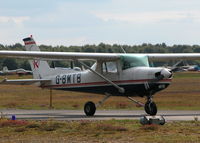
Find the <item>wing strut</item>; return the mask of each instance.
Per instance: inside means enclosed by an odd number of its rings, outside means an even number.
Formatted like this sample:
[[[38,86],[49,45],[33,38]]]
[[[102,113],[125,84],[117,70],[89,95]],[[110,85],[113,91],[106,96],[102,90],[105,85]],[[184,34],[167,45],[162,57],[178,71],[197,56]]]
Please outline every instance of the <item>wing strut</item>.
[[[84,62],[78,61],[80,64],[84,66],[92,72],[99,76],[99,77],[103,79],[112,85],[116,88],[117,88],[120,93],[124,93],[125,92],[124,88],[120,87],[116,84],[101,74],[96,71],[95,71],[85,64],[83,63]]]

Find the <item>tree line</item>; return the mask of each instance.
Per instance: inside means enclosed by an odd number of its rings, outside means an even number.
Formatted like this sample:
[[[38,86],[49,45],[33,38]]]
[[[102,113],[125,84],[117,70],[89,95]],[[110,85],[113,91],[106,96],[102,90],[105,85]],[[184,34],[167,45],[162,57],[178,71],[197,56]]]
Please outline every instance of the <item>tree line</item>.
[[[43,51],[47,51],[66,52],[86,52],[107,53],[123,53],[122,47],[126,52],[127,53],[200,53],[200,46],[198,45],[177,45],[169,46],[164,43],[158,44],[154,44],[144,43],[140,45],[132,45],[134,46],[129,45],[125,45],[113,44],[113,45],[101,43],[97,45],[72,46],[61,46],[41,45],[39,46],[42,52]],[[30,66],[27,60],[22,59],[6,58],[0,58],[0,69],[1,69],[5,66],[7,66],[10,70],[18,68],[23,68],[29,70],[30,70]],[[18,43],[17,43],[13,45],[4,45],[0,44],[0,50],[15,50],[20,51],[25,50],[25,48],[22,44]],[[51,66],[65,67],[70,65],[70,63],[65,61],[57,61],[53,63],[49,62]],[[156,65],[160,65],[164,63],[158,62],[154,64]],[[198,65],[200,62],[196,61],[195,61]],[[193,61],[189,61],[190,63]]]

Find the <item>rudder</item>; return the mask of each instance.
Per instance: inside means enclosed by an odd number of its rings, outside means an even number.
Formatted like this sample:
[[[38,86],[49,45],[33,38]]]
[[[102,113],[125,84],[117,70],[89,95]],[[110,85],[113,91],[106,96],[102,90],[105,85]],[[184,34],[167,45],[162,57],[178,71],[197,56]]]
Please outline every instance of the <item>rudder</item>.
[[[33,73],[33,78],[36,79],[41,79],[47,76],[48,76],[48,74],[51,69],[48,63],[46,62],[48,61],[44,61],[39,59],[32,59],[34,60],[29,60],[30,65]],[[24,38],[23,40],[25,44],[25,49],[28,51],[37,51],[39,52],[40,50],[38,46],[37,46],[35,41],[34,40],[32,36],[31,36],[27,38]]]

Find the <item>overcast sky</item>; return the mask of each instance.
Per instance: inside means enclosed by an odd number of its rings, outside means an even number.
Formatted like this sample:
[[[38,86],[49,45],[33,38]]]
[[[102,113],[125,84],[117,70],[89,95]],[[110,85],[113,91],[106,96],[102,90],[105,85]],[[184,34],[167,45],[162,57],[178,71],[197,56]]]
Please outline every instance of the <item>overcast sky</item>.
[[[72,45],[98,44],[102,42],[110,44],[125,44],[132,45],[146,43],[150,43],[155,44],[164,42],[169,45],[178,44],[200,44],[200,0],[36,0],[32,1],[28,0],[0,0],[0,43],[9,45],[16,43],[22,43],[22,39],[32,34],[38,44],[57,45],[63,45],[67,46]]]

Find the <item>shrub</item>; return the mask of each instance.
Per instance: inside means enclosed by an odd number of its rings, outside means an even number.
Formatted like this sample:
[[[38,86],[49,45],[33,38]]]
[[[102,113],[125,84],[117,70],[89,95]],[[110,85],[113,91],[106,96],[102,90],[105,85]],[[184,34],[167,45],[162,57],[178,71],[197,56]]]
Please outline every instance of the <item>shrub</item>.
[[[154,131],[158,130],[159,126],[160,125],[151,124],[149,125],[144,125],[140,128],[147,131],[149,130]]]
[[[27,125],[26,128],[39,128],[40,127],[39,124],[35,123],[31,123]]]
[[[129,105],[125,102],[119,102],[121,103],[117,103],[116,107],[119,108],[127,108],[128,106]]]
[[[48,125],[46,126],[45,126],[41,128],[39,128],[43,131],[55,131],[56,129],[54,126]]]
[[[106,131],[128,131],[128,129],[124,127],[120,126],[115,126],[107,124],[99,124],[97,125],[97,129],[98,129]]]
[[[58,123],[54,122],[56,123],[49,122],[45,122],[47,123],[43,123],[40,127],[41,130],[44,131],[53,131],[59,128],[63,127],[64,124],[62,123]]]
[[[87,125],[92,121],[85,120],[81,120],[80,123],[80,125],[84,125],[82,126]]]
[[[26,128],[22,127],[18,128],[17,128],[13,131],[18,132],[22,132],[26,131]]]
[[[23,120],[3,120],[1,121],[0,122],[0,127],[9,127],[12,126],[10,127],[15,126],[23,126],[28,124],[28,122]]]

